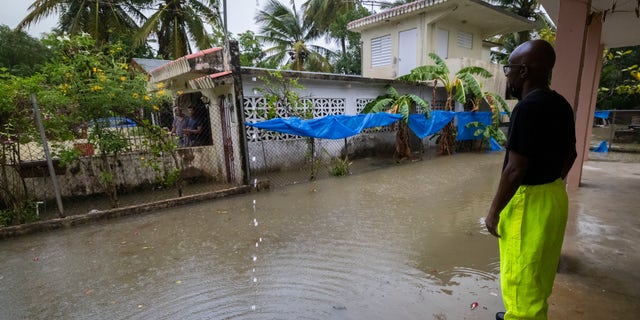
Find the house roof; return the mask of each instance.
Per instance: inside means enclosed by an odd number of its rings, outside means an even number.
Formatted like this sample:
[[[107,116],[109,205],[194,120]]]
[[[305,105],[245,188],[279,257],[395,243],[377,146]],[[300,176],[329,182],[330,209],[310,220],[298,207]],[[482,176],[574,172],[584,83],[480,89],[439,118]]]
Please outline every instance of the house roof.
[[[142,71],[148,74],[150,74],[152,70],[153,70],[167,63],[171,62],[171,60],[152,59],[140,58],[133,58],[132,60],[132,64]]]
[[[223,62],[222,47],[214,47],[197,52],[197,53],[186,55],[177,59],[157,67],[150,72],[152,84],[178,77],[187,77],[189,80],[206,74],[210,74],[211,69],[217,71],[221,71]]]
[[[640,45],[640,2],[631,0],[623,1],[599,0],[591,0],[591,13],[602,13],[605,15],[602,27],[601,42],[605,47],[611,48]],[[559,11],[560,1],[556,0],[540,0],[539,2],[547,12],[553,21],[557,24]]]
[[[222,47],[214,47],[181,57],[177,59],[158,66],[149,72],[150,76],[149,84],[163,83],[168,89],[177,90],[190,91],[213,87],[225,83],[226,78],[230,77],[231,71],[225,70],[225,59]],[[154,88],[151,84],[148,88]]]
[[[213,88],[219,85],[224,84],[227,79],[231,79],[232,71],[223,71],[216,73],[212,74],[203,76],[189,81],[189,88],[197,90]]]
[[[480,28],[482,37],[487,38],[494,35],[502,33],[529,30],[534,28],[533,22],[517,15],[489,4],[480,0],[421,0],[394,7],[376,14],[350,22],[347,26],[348,30],[357,32],[365,30],[375,26],[395,21],[405,20],[409,16],[416,16],[426,12],[433,13],[440,13],[432,22],[444,19],[458,21],[464,24],[469,24]]]

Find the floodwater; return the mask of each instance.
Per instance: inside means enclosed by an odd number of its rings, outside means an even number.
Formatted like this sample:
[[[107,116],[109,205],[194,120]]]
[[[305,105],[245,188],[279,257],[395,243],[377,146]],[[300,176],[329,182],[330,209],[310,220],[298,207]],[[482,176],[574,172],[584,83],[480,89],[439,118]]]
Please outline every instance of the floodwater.
[[[294,185],[272,190],[168,209],[148,215],[106,221],[95,224],[0,241],[0,318],[5,319],[492,319],[502,308],[498,280],[499,264],[497,240],[485,232],[480,219],[485,215],[496,187],[504,153],[461,154],[377,170],[350,176]]]

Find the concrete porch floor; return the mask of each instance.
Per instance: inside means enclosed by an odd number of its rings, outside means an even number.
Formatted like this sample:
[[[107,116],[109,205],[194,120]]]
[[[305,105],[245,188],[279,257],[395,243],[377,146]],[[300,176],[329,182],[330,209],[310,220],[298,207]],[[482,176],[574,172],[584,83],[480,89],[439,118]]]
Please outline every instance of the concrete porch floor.
[[[570,191],[570,212],[559,271],[554,286],[554,291],[549,301],[550,306],[549,319],[637,319],[640,315],[640,219],[640,163],[597,161],[585,161],[580,189]]]

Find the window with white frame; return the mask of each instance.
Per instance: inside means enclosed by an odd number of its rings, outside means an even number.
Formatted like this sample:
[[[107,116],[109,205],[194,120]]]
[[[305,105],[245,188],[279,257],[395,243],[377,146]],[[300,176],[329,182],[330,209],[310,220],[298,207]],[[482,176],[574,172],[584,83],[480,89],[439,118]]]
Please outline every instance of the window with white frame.
[[[374,67],[389,65],[391,64],[391,34],[371,39],[371,66]]]
[[[457,46],[460,47],[468,49],[472,49],[473,39],[473,35],[470,33],[459,31],[458,30],[457,37]]]

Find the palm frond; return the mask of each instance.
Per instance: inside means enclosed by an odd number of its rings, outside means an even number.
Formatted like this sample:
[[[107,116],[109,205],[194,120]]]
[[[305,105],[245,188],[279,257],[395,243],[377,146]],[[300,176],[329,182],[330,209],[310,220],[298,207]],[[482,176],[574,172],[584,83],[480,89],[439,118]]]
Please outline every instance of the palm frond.
[[[412,71],[408,74],[399,77],[397,78],[401,80],[414,81],[428,81],[437,79],[441,79],[443,75],[445,70],[438,66],[432,65],[425,65],[423,66],[419,66],[411,70]]]
[[[390,85],[388,85],[386,86],[387,96],[389,96],[390,98],[397,99],[399,96],[399,94],[396,88]]]
[[[375,113],[382,112],[387,110],[394,100],[394,99],[388,97],[382,96],[381,96],[368,103],[365,107],[361,112],[362,113]]]
[[[428,102],[420,97],[414,94],[409,94],[408,96],[414,104],[415,104],[423,110],[423,112],[427,118],[430,118],[430,106]]]
[[[452,98],[456,101],[463,104],[466,102],[466,92],[465,85],[464,81],[460,80],[461,79],[456,79],[455,84],[454,82],[455,88]]]
[[[450,72],[444,60],[438,55],[435,53],[431,52],[427,55],[436,63],[434,64],[442,69],[442,73],[449,74]]]
[[[408,97],[406,96],[402,96],[398,99],[397,99],[395,103],[397,106],[396,114],[398,114],[402,115],[403,121],[408,122],[408,118],[410,113],[411,101],[412,100]]]
[[[458,75],[461,74],[466,73],[478,76],[485,78],[489,78],[493,77],[493,74],[487,70],[481,67],[475,66],[468,66],[470,67],[465,67],[460,69],[456,74]]]
[[[483,95],[482,89],[480,84],[474,76],[470,73],[462,73],[458,75],[458,77],[464,86],[465,92],[471,93],[474,97],[482,97]]]

